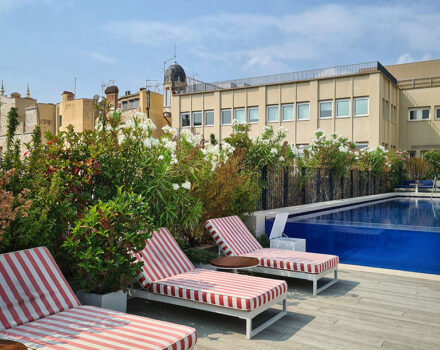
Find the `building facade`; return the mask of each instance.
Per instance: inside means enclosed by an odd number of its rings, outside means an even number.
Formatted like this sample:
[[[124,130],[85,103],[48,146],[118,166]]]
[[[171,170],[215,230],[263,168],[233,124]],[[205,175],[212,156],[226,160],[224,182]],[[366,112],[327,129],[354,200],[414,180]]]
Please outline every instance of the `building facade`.
[[[373,147],[381,145],[389,149],[401,149],[409,151],[413,155],[421,156],[427,150],[440,147],[440,60],[425,62],[419,62],[407,65],[382,66],[379,62],[374,62],[269,76],[212,83],[197,82],[193,80],[182,86],[182,73],[175,74],[175,67],[171,66],[165,75],[164,84],[164,96],[168,96],[166,90],[170,90],[169,104],[165,101],[164,114],[170,113],[173,127],[180,129],[189,128],[209,140],[211,134],[220,141],[232,133],[232,124],[234,120],[246,122],[251,125],[251,135],[256,136],[260,135],[266,125],[272,125],[276,129],[281,126],[289,129],[288,142],[300,148],[313,143],[314,131],[319,128],[324,130],[329,134],[335,133],[344,135],[361,147]]]
[[[21,97],[20,93],[14,92],[9,95],[11,96],[6,96],[2,81],[2,83],[0,90],[0,151],[4,150],[6,144],[7,122],[8,114],[11,108],[15,107],[19,116],[19,124],[16,131],[16,139],[20,140],[22,151],[25,152],[25,144],[31,141],[33,131],[36,124],[40,126],[44,143],[46,141],[44,137],[46,129],[54,133],[55,131],[55,105],[44,103],[37,103],[36,99],[30,97],[29,87],[27,90],[26,97]]]
[[[86,130],[93,130],[95,126],[96,110],[96,105],[97,101],[93,99],[88,99],[84,98],[76,99],[73,93],[65,90],[62,94],[62,101],[56,105],[56,119],[55,123],[57,132],[66,131],[68,126],[72,125],[75,131],[80,132]]]

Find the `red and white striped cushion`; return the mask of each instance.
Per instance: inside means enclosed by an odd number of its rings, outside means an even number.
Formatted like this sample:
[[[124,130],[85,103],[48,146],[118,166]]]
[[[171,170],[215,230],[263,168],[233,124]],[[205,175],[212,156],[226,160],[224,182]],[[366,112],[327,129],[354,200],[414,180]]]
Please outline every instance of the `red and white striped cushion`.
[[[231,216],[207,220],[205,226],[222,251],[228,256],[231,255],[236,256],[252,252],[262,247],[238,216]]]
[[[157,231],[153,232],[152,237],[148,240],[147,240],[145,248],[138,254],[133,254],[137,261],[142,262],[143,266],[138,276],[139,283],[144,287],[148,287],[152,282],[189,271],[194,270],[194,266],[188,258],[182,251],[170,233],[166,228],[161,228]]]
[[[197,333],[193,328],[166,322],[90,306],[80,306],[35,321],[0,332],[0,338],[6,338],[18,341],[30,348],[39,349],[97,349],[101,350],[110,349],[162,349],[185,350],[191,348],[196,343]]]
[[[262,266],[276,269],[280,269],[318,274],[338,265],[339,261],[338,256],[322,254],[303,252],[281,249],[264,248],[244,255],[245,256],[258,258],[260,266]]]
[[[51,315],[81,305],[59,269],[50,253],[46,247],[39,247],[0,255],[0,330],[7,329]]]
[[[250,311],[258,308],[287,291],[287,285],[285,281],[264,278],[202,269],[195,269],[195,270],[154,282],[150,290],[154,293],[220,306],[236,309]]]

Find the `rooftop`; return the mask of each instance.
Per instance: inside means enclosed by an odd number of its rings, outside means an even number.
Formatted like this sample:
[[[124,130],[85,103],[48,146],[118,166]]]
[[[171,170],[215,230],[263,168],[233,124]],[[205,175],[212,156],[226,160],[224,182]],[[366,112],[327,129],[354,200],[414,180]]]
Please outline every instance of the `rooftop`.
[[[386,69],[381,63],[377,61],[365,63],[346,65],[295,72],[264,76],[231,80],[209,83],[202,82],[194,79],[188,78],[188,84],[185,90],[177,93],[189,93],[210,91],[235,88],[274,84],[318,79],[353,75],[370,73],[375,72],[381,72],[392,82],[397,85],[397,80]]]
[[[288,279],[288,314],[280,320],[250,340],[246,339],[244,333],[244,321],[237,318],[171,305],[137,299],[130,300],[128,304],[128,312],[149,317],[187,325],[196,328],[199,336],[196,348],[201,350],[220,349],[293,349],[310,350],[331,349],[392,350],[403,349],[424,350],[440,348],[440,299],[439,276],[403,272],[341,265],[339,271],[339,282],[314,298],[310,292],[310,282],[296,279]],[[255,322],[255,326],[265,318],[264,312]]]

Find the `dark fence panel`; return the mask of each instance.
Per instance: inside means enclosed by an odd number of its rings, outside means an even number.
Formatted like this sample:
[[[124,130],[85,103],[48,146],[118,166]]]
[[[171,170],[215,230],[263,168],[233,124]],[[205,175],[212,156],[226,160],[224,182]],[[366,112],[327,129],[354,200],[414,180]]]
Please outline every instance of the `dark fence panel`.
[[[383,193],[390,191],[390,181],[389,174],[385,173],[377,176],[369,172],[353,170],[342,176],[338,176],[333,170],[325,169],[298,169],[295,165],[279,169],[270,171],[265,168],[262,172],[262,180],[265,185],[262,193],[262,197],[257,204],[257,210],[264,210],[327,201],[337,199],[350,198]]]

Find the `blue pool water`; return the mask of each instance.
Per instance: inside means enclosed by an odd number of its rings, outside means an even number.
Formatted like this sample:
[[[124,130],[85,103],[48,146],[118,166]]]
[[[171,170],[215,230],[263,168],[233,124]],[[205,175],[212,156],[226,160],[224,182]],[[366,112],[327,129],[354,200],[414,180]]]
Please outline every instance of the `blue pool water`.
[[[300,216],[290,217],[286,225],[285,232],[289,237],[306,238],[307,251],[312,252],[334,254],[339,256],[342,263],[435,274],[440,274],[440,199],[395,198],[392,199],[352,206]],[[267,220],[266,225],[266,232],[270,232],[274,220]]]

